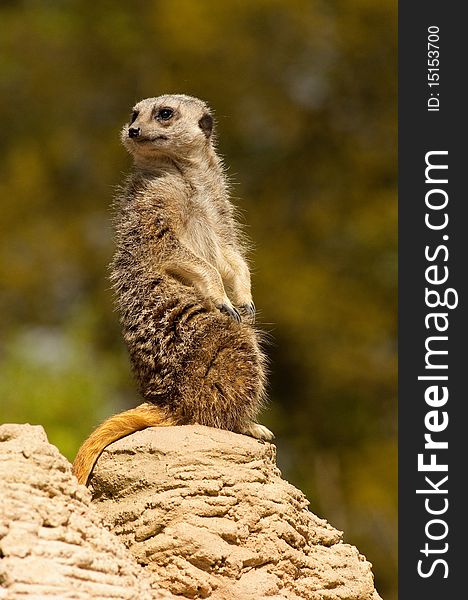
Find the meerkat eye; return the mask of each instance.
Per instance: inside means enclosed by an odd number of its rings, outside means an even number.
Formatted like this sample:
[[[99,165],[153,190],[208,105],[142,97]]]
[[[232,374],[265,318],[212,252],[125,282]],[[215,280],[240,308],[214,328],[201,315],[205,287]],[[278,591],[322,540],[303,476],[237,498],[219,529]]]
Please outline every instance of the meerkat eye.
[[[156,118],[160,120],[168,120],[173,116],[174,112],[172,109],[168,108],[161,108],[157,113]]]
[[[130,124],[131,124],[135,121],[139,114],[139,111],[133,111],[131,115],[131,117]]]

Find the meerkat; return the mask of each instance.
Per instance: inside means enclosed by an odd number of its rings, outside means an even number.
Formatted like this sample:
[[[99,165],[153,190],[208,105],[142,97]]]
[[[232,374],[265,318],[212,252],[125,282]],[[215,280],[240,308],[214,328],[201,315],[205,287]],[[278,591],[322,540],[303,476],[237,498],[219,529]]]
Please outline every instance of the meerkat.
[[[96,460],[107,445],[135,431],[152,426],[165,426],[197,423],[249,435],[262,440],[271,440],[274,436],[267,428],[257,423],[256,418],[265,398],[265,357],[259,345],[259,333],[251,326],[256,312],[251,293],[250,272],[245,258],[246,246],[235,216],[222,163],[215,149],[212,113],[205,102],[187,95],[165,95],[140,101],[133,108],[130,121],[122,128],[121,139],[134,160],[134,170],[116,198],[116,250],[111,266],[111,279],[124,336],[136,380],[145,402],[139,406],[110,418],[97,428],[80,448],[72,468],[79,481],[86,484]]]

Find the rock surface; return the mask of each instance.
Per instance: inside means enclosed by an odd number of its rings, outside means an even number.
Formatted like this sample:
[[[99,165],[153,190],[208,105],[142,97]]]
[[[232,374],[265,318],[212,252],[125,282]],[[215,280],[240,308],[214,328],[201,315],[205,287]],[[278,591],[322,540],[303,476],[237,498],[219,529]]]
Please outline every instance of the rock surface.
[[[5,425],[0,426],[0,599],[92,598],[153,600],[183,598],[208,598],[215,600],[295,600],[300,598],[318,600],[378,600],[370,565],[355,547],[343,543],[341,533],[307,510],[308,503],[301,492],[282,479],[275,463],[275,447],[252,438],[199,426],[148,429],[128,437],[108,447],[96,465],[90,484],[93,496],[72,477],[70,464],[48,441],[41,426]],[[117,536],[105,529],[103,521]]]
[[[371,566],[355,547],[342,542],[342,533],[308,511],[308,502],[301,492],[282,479],[275,461],[275,446],[242,435],[198,426],[144,429],[107,447],[97,463],[90,482],[94,505],[110,529],[122,540],[139,564],[144,565],[154,584],[185,598],[209,598],[213,600],[299,600],[376,600],[380,598],[374,588]]]
[[[71,472],[71,466],[55,447],[49,444],[42,427],[26,425],[1,425],[0,430],[0,598],[9,600],[53,598],[62,599],[128,599],[155,600],[161,598],[175,598],[169,593],[152,590],[150,579],[117,538],[103,527],[99,516],[90,504],[90,494],[84,487],[79,485]]]

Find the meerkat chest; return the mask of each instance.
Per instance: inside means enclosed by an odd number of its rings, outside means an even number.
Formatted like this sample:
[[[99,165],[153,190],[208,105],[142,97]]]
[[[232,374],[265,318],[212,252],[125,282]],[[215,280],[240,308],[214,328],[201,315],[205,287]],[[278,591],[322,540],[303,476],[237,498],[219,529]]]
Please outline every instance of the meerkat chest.
[[[182,241],[193,253],[202,258],[214,266],[217,266],[220,262],[222,254],[222,241],[218,229],[216,219],[203,203],[194,202],[189,208],[185,226],[182,236]]]

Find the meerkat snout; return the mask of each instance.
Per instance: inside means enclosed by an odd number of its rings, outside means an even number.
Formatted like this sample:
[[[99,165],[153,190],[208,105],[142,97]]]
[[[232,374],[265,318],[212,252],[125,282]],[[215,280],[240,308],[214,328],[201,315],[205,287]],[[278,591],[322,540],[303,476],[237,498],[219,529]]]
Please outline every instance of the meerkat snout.
[[[139,127],[130,127],[128,130],[128,137],[133,138],[137,137],[139,136],[141,131]]]

